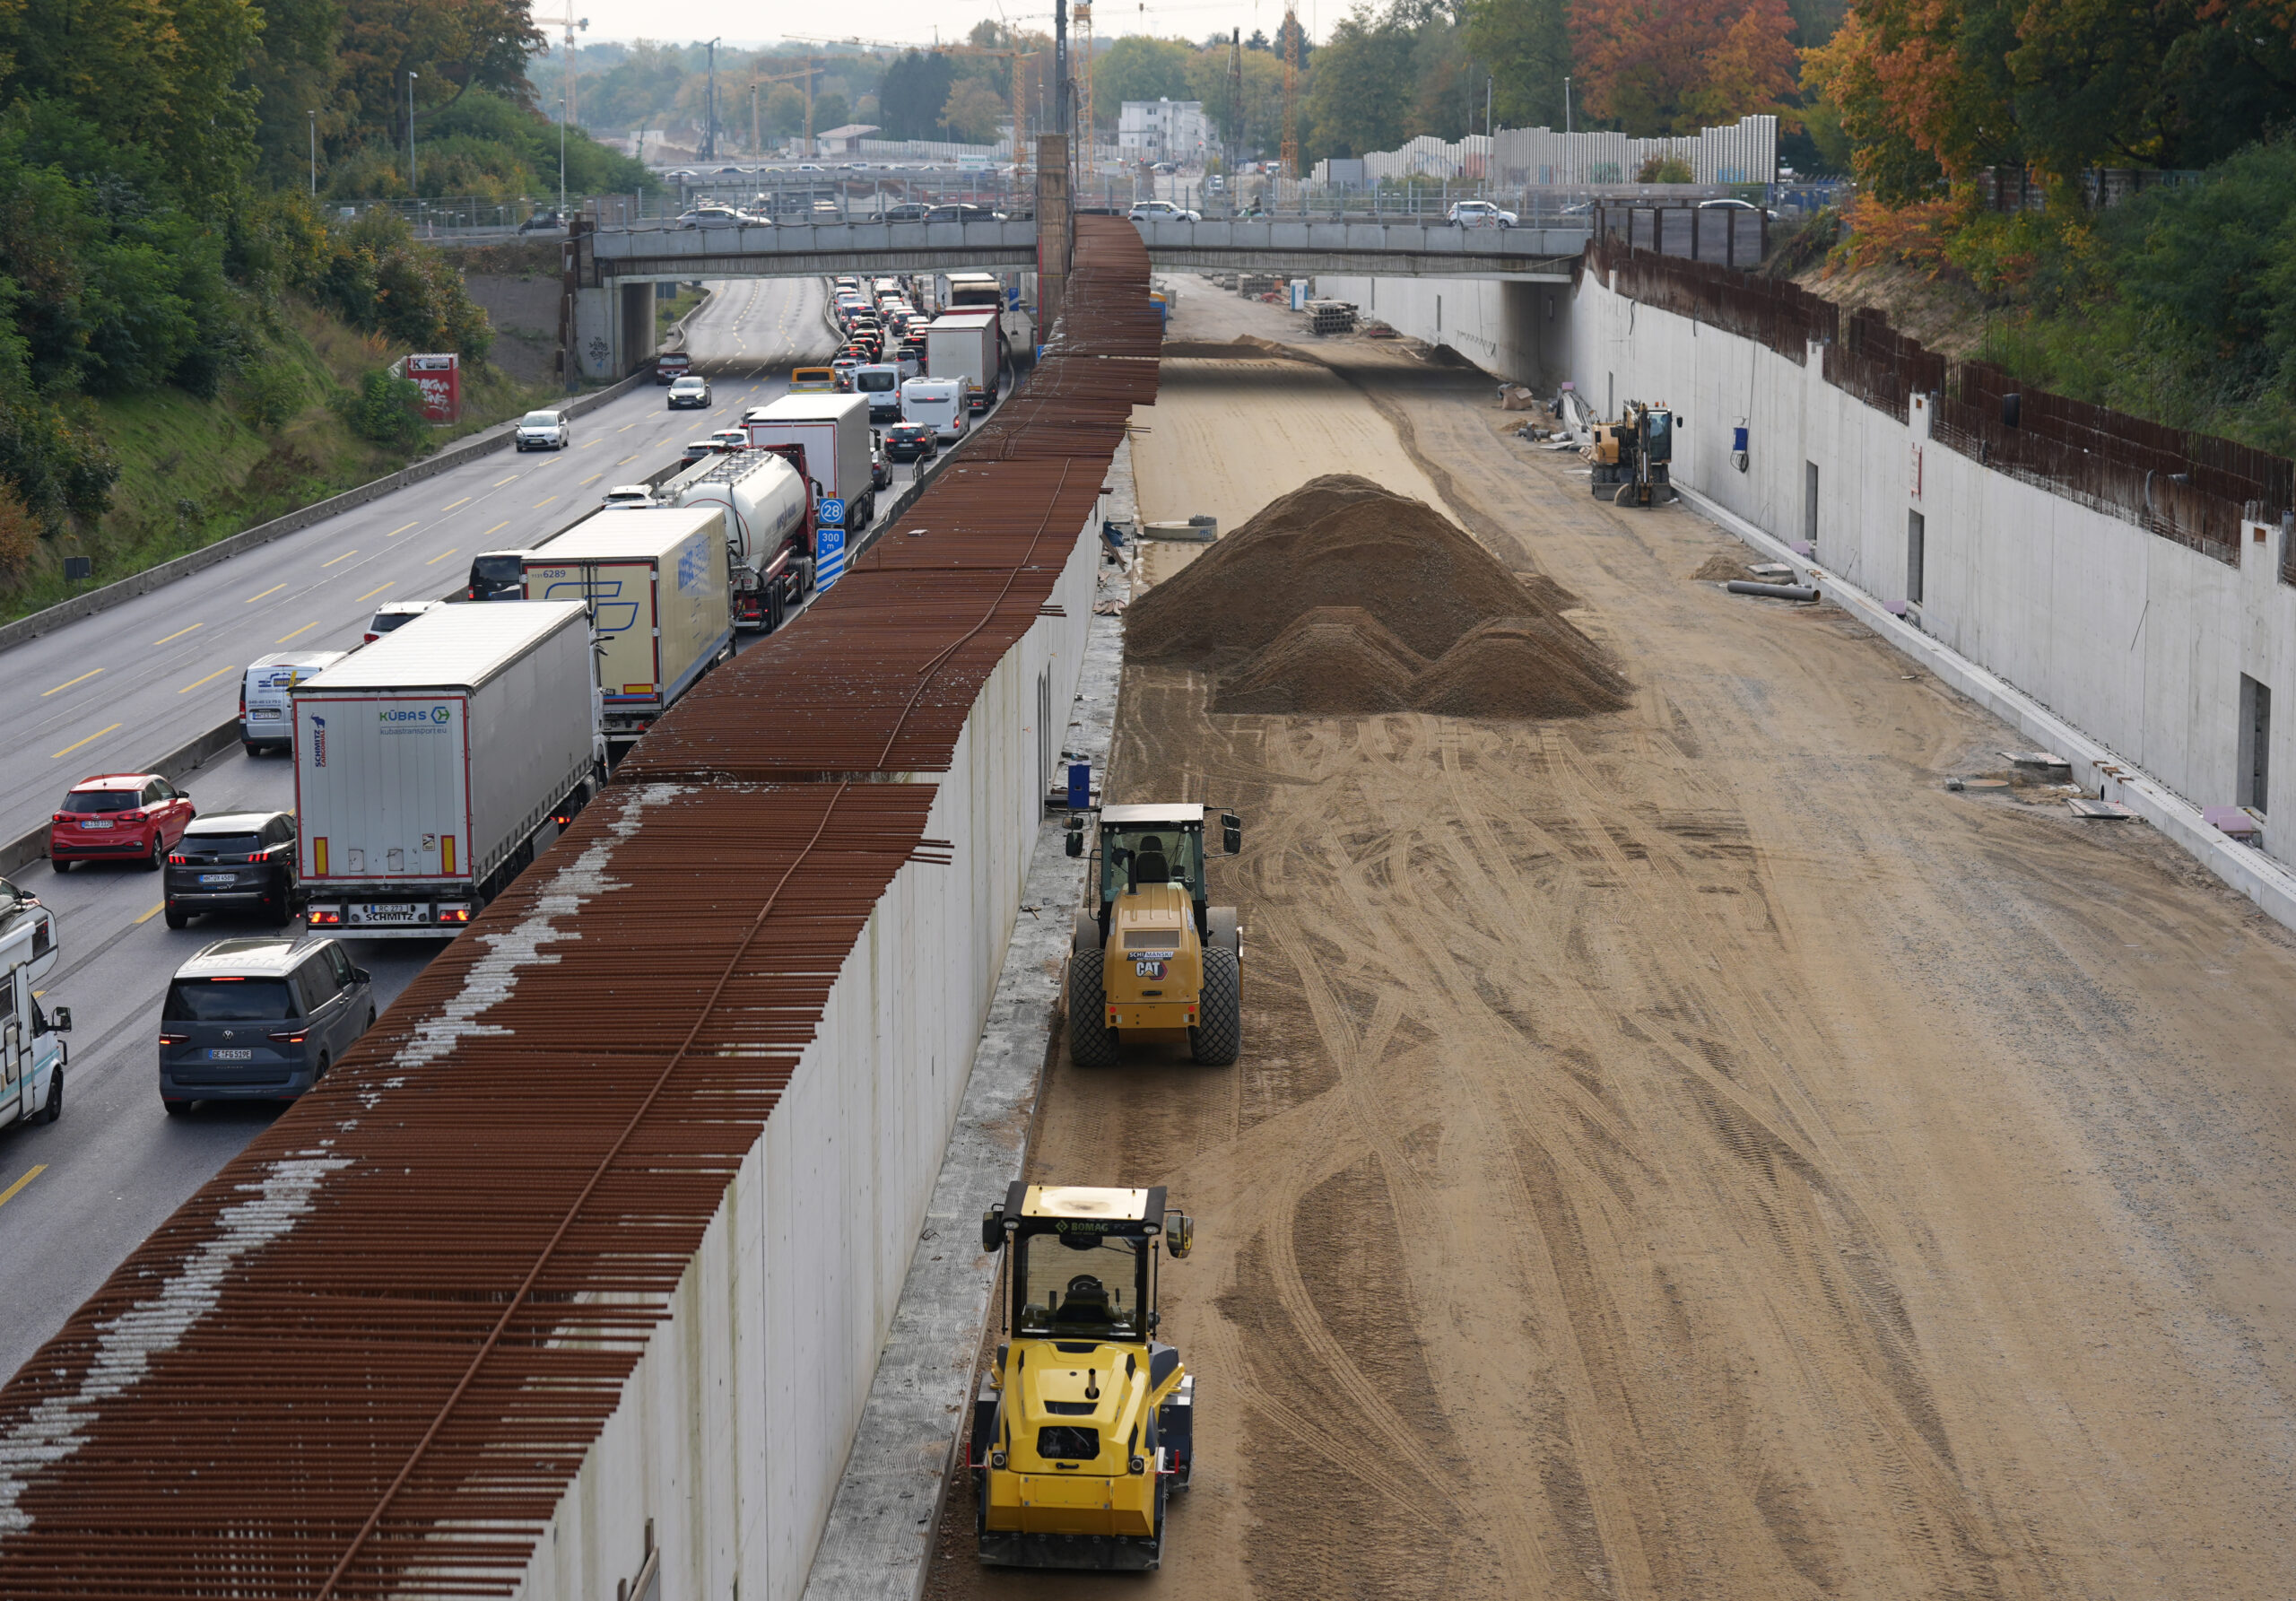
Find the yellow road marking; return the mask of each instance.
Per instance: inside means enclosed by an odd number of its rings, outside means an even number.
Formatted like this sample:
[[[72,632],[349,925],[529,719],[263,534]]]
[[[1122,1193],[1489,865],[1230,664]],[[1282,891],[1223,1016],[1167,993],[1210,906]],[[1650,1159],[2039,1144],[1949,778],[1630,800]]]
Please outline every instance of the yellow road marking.
[[[253,604],[288,587],[284,582],[249,597],[242,604]]]
[[[283,645],[319,626],[317,622],[307,624],[286,636],[281,638],[274,643]]]
[[[394,537],[397,535],[413,528],[419,526],[419,522],[411,522],[389,532],[385,537]]]
[[[153,907],[135,920],[134,926],[140,926],[148,921],[164,909],[164,903]]]
[[[457,553],[457,548],[450,548],[426,561],[425,565],[435,565]]]
[[[323,569],[333,566],[359,553],[355,548],[322,564]]]
[[[442,513],[450,512],[468,501],[471,497],[465,497],[442,509]]]
[[[602,440],[592,440],[578,448],[587,449],[603,442]]]
[[[505,520],[486,531],[483,537],[489,537],[509,526],[509,521]]]
[[[167,644],[203,627],[203,623],[195,623],[152,643],[155,646]]]
[[[604,474],[601,472],[581,481],[578,487],[582,487],[596,482]]]
[[[517,479],[521,474],[514,473],[493,483],[491,487],[500,487]]]
[[[204,686],[217,678],[235,671],[233,667],[226,666],[190,684],[185,686],[178,692],[180,695]]]
[[[382,593],[388,588],[394,587],[395,581],[390,581],[384,584],[359,597],[354,604],[370,599]]]
[[[57,759],[74,753],[97,739],[117,730],[124,725],[115,723],[63,749],[52,753],[51,759]]]
[[[41,693],[40,698],[46,698],[101,674],[106,669],[100,668],[91,670]]]
[[[623,458],[616,464],[617,466],[627,465],[637,460],[638,457],[634,455],[631,457]]]
[[[618,432],[630,431],[631,428],[638,426],[638,424],[633,422],[632,424],[624,425],[616,431]]]
[[[541,501],[537,502],[533,509],[539,509],[555,501],[560,496],[552,495]]]
[[[47,1163],[34,1166],[4,1191],[0,1191],[0,1205],[4,1205],[35,1179],[47,1170]]]

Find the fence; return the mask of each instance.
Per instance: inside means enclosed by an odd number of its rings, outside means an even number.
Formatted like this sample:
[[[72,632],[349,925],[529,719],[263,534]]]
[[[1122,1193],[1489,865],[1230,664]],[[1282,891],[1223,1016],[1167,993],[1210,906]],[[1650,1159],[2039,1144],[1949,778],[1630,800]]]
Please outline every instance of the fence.
[[[1619,238],[1632,247],[1667,256],[1747,269],[1758,266],[1768,253],[1768,216],[1766,211],[1747,205],[1642,205],[1605,202],[1594,207],[1595,231],[1599,238]]]
[[[1932,439],[1990,468],[2237,566],[2242,523],[2283,521],[2296,514],[2296,463],[2222,438],[2179,430],[2019,384],[1999,368],[1975,360],[1954,363],[1895,330],[1872,308],[1848,313],[1789,283],[1749,276],[1706,260],[1686,259],[1630,244],[1623,230],[1600,231],[1586,257],[1589,269],[1613,275],[1614,291],[1627,298],[1751,338],[1797,361],[1805,361],[1807,344],[1822,345],[1823,378],[1866,404],[1902,421],[1916,393],[1933,396]],[[2281,576],[2296,584],[2296,541],[2284,540]]]
[[[2149,188],[2186,184],[2198,180],[2204,175],[2193,170],[2090,169],[2080,173],[2076,186],[2084,204],[2091,210],[2108,208]],[[2027,168],[1998,166],[1980,169],[1977,176],[1978,193],[1987,208],[2002,212],[2046,209],[2048,189],[2044,178]]]

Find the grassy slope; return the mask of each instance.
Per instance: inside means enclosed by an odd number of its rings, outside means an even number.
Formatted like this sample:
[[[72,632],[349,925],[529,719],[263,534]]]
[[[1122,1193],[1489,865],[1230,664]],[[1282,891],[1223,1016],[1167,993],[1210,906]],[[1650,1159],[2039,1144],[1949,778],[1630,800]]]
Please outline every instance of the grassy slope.
[[[356,438],[330,406],[329,397],[402,353],[301,303],[283,305],[263,361],[291,374],[300,385],[300,410],[274,434],[250,424],[234,391],[204,401],[170,388],[97,405],[121,468],[110,510],[95,528],[46,541],[24,584],[0,595],[0,622],[62,600],[74,590],[116,580],[395,470],[407,459]],[[545,394],[487,369],[474,382],[465,374],[464,422],[431,431],[434,444],[491,426],[544,399]],[[96,565],[91,584],[72,587],[62,579],[62,557],[91,556]]]

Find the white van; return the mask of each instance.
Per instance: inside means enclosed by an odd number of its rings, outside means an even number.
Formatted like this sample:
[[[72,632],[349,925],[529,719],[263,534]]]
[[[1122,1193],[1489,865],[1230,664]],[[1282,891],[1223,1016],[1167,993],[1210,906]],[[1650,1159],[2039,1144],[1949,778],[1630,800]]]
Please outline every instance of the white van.
[[[854,375],[854,392],[866,396],[869,403],[869,421],[873,423],[898,421],[901,419],[900,373],[898,363],[872,363],[857,367]]]
[[[966,431],[968,417],[967,396],[962,379],[919,378],[902,383],[900,389],[901,420],[907,422],[934,427],[936,441],[944,444],[961,439]]]
[[[244,671],[239,709],[243,749],[251,757],[268,750],[291,751],[292,743],[292,723],[289,692],[297,681],[308,678],[344,657],[347,652],[334,650],[297,650],[276,652],[260,657]]]
[[[59,1036],[72,1029],[69,1007],[43,1008],[34,988],[57,966],[60,950],[55,917],[37,898],[0,878],[0,1126],[37,1118],[52,1124],[61,1115],[66,1049]]]

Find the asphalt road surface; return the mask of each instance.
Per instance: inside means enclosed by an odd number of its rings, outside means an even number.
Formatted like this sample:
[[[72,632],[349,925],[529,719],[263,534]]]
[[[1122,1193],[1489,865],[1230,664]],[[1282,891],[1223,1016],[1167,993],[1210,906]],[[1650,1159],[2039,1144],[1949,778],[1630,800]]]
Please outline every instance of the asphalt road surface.
[[[355,643],[374,605],[386,599],[441,596],[456,587],[471,551],[509,545],[565,526],[607,484],[644,474],[683,442],[783,392],[789,365],[829,356],[818,283],[777,281],[726,284],[689,325],[689,344],[715,380],[714,412],[666,413],[660,389],[645,387],[576,422],[573,448],[561,454],[502,454],[395,494],[4,653],[17,691],[0,711],[0,838],[38,825],[75,779],[100,771],[133,770],[233,713],[239,666],[283,642],[340,648]],[[58,913],[64,959],[39,993],[74,1011],[63,1119],[0,1130],[0,1372],[13,1372],[157,1225],[280,1112],[270,1103],[204,1104],[189,1118],[169,1119],[156,1095],[156,1023],[168,975],[215,939],[273,931],[251,918],[209,917],[173,932],[161,920],[160,875],[126,864],[90,864],[65,875],[36,862],[15,875]],[[232,752],[184,779],[200,814],[292,808],[292,775],[287,761]],[[387,1007],[445,942],[350,941],[352,959],[373,974],[378,1008]]]

